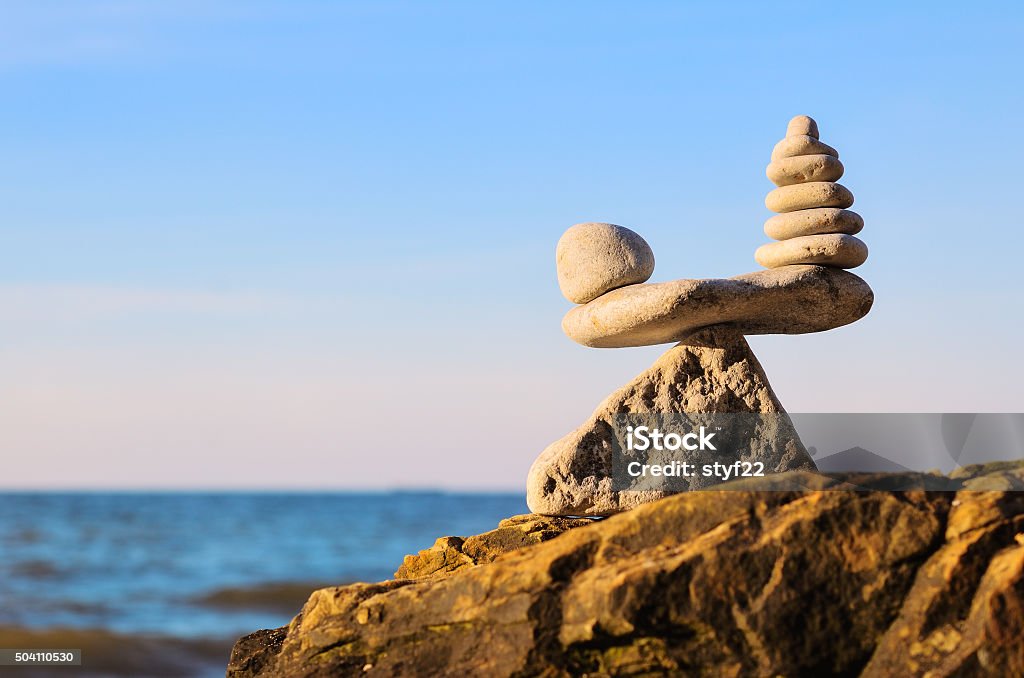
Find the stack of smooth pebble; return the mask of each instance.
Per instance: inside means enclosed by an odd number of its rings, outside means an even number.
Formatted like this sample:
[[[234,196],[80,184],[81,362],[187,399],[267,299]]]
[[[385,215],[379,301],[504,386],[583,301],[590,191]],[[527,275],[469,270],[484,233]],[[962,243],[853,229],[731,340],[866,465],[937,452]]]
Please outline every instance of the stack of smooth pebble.
[[[847,269],[859,266],[867,259],[868,247],[854,235],[863,229],[863,220],[860,215],[847,209],[855,202],[852,193],[845,187],[835,182],[843,175],[844,167],[836,150],[820,141],[816,122],[808,116],[796,116],[789,122],[786,137],[775,146],[765,174],[778,187],[768,194],[765,200],[767,208],[779,214],[765,221],[765,234],[779,242],[763,245],[755,252],[755,260],[767,269],[790,265],[815,264]]]

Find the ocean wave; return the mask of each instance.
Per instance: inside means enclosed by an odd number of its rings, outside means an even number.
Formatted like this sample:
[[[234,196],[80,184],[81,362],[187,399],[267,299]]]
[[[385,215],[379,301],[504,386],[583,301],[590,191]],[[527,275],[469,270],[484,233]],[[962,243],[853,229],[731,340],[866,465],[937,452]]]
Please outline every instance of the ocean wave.
[[[53,562],[48,560],[34,559],[12,563],[9,568],[10,576],[27,579],[54,579],[63,575],[64,571]]]
[[[90,678],[130,676],[134,678],[157,678],[189,676],[223,676],[235,638],[188,639],[168,636],[116,633],[102,629],[84,629],[63,628],[33,629],[0,626],[0,647],[24,649],[80,649],[82,653],[82,665],[71,672],[78,678]],[[55,667],[18,667],[17,672],[18,678],[52,678]]]
[[[218,609],[243,610],[256,610],[294,614],[298,612],[314,590],[331,586],[338,586],[338,582],[329,583],[319,582],[268,582],[253,585],[220,588],[190,599],[195,604]]]

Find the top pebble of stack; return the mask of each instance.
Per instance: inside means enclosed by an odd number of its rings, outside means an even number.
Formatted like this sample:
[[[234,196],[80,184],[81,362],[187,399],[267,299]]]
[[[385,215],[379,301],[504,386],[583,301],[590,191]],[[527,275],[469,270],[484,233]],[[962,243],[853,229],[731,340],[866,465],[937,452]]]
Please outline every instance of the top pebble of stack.
[[[853,269],[863,263],[867,256],[867,246],[853,235],[863,228],[863,220],[859,215],[847,209],[854,201],[852,193],[836,181],[843,176],[844,167],[836,150],[820,141],[817,123],[809,116],[796,116],[788,124],[786,137],[775,146],[765,174],[778,187],[769,193],[765,201],[766,207],[779,214],[765,222],[765,234],[779,242],[764,245],[754,254],[757,261],[768,269],[788,265],[813,264]]]
[[[819,134],[817,124],[813,119],[808,116],[801,115],[795,117],[789,122],[786,135],[787,137],[804,135],[813,137],[815,139],[819,139]]]

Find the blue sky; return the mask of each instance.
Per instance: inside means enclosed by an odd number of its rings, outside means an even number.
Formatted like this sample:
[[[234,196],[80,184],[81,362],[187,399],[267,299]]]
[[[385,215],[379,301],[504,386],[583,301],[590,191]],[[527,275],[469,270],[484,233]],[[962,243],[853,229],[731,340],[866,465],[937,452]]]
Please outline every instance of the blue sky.
[[[569,307],[554,283],[553,244],[573,222],[608,221],[634,228],[651,243],[658,261],[653,280],[730,276],[758,269],[752,253],[764,241],[767,156],[793,114],[816,117],[824,141],[839,149],[872,256],[858,272],[876,289],[876,309],[854,326],[818,335],[750,339],[784,403],[792,411],[1022,411],[1019,362],[1022,150],[1022,10],[1017,3],[850,3],[826,7],[795,3],[5,2],[0,10],[0,285],[0,446],[7,460],[0,485],[16,487],[367,487],[425,486],[521,489],[528,465],[545,445],[575,427],[606,394],[651,363],[663,348],[604,351],[579,348],[560,334],[560,317]]]

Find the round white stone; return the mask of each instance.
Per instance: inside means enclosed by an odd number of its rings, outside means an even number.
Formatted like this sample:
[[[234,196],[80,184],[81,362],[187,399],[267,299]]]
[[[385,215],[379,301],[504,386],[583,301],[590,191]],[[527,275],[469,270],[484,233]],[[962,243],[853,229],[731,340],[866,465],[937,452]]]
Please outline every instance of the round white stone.
[[[556,262],[558,282],[563,295],[573,303],[581,304],[586,303],[611,290],[628,285],[645,282],[653,273],[655,262],[653,251],[643,238],[630,229],[618,225],[603,223],[583,223],[571,227],[561,236],[556,249]]]

